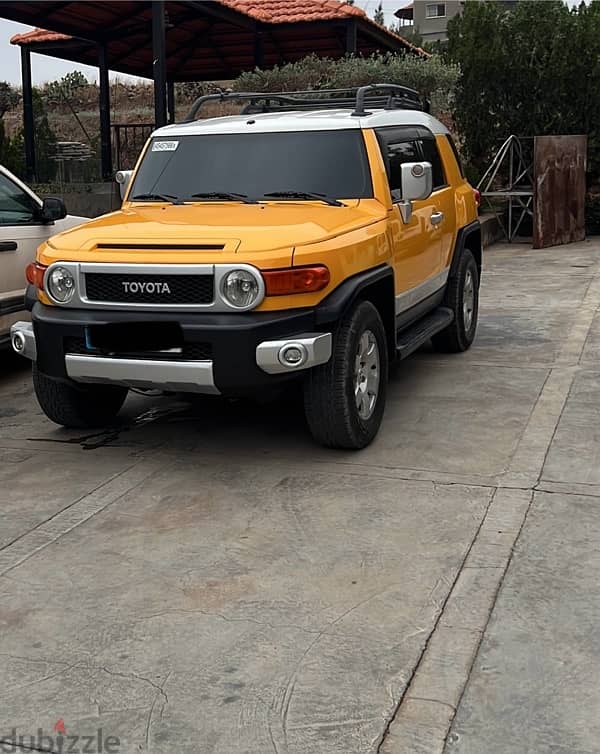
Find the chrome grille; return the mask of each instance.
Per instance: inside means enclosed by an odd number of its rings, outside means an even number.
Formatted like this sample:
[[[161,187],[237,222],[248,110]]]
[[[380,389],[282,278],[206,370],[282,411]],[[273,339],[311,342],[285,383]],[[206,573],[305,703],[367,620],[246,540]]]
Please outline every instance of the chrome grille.
[[[112,302],[116,303],[181,305],[190,304],[212,304],[214,293],[214,275],[177,275],[126,274],[120,273],[93,273],[87,272],[85,276],[86,296],[89,301],[98,302]]]

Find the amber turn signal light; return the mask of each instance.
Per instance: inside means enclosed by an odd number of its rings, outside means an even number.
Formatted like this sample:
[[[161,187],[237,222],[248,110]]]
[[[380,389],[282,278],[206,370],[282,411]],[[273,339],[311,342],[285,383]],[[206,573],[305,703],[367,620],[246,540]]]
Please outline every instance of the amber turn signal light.
[[[330,283],[330,274],[328,268],[322,265],[281,269],[261,272],[265,282],[266,296],[272,296],[316,292],[325,288]]]
[[[25,271],[27,282],[39,289],[43,289],[43,283],[44,275],[47,269],[47,267],[36,262],[28,264]]]

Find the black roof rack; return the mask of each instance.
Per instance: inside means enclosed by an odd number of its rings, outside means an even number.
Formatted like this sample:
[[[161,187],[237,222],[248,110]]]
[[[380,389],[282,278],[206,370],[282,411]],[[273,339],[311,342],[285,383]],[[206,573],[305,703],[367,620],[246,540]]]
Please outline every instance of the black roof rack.
[[[294,111],[302,110],[306,111],[315,110],[352,108],[352,116],[360,117],[371,114],[365,108],[393,110],[398,109],[418,110],[426,112],[430,110],[429,102],[413,89],[395,84],[375,84],[355,88],[343,89],[329,89],[289,92],[222,92],[202,96],[195,100],[184,122],[193,122],[204,105],[210,102],[246,102],[241,114]]]

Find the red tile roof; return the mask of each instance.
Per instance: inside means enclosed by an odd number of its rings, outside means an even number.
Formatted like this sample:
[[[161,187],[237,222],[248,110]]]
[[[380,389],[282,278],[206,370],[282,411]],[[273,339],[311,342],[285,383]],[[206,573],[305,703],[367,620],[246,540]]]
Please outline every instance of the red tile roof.
[[[386,28],[381,26],[369,17],[364,10],[341,0],[218,0],[223,4],[248,16],[265,23],[273,23],[308,22],[356,18],[369,23],[383,30],[388,34],[401,40],[405,43],[406,47],[413,49],[423,57],[430,57],[429,53],[409,42],[399,35]]]
[[[366,18],[366,14],[362,9],[337,0],[219,0],[222,4],[265,23],[279,23],[302,22],[343,19],[358,17]]]
[[[390,36],[402,41],[405,47],[413,50],[422,57],[429,57],[429,53],[412,44],[399,35],[376,23],[362,9],[339,0],[218,0],[221,4],[261,22],[271,24],[341,20],[354,18],[370,24],[382,30]],[[14,35],[10,40],[11,44],[21,45],[68,40],[72,38],[68,35],[37,28],[32,31]]]
[[[29,32],[19,33],[10,37],[10,43],[16,45],[26,45],[38,42],[65,41],[73,38],[69,35],[45,30],[40,28],[37,28]]]

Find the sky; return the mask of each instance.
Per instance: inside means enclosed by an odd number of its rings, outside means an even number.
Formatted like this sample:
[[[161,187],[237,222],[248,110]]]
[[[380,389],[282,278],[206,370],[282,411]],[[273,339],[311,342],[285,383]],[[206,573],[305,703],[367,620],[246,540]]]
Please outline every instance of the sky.
[[[21,81],[20,62],[20,48],[9,43],[10,38],[15,34],[31,30],[30,27],[0,18],[0,80],[19,85]],[[91,81],[97,81],[97,68],[68,62],[53,58],[33,54],[32,59],[32,76],[34,84],[41,84],[47,81],[55,80],[74,70],[79,70]],[[356,5],[366,10],[371,17],[381,1],[385,15],[386,23],[391,24],[394,19],[393,14],[395,10],[407,4],[409,0],[354,0]],[[119,79],[135,80],[135,77],[128,77],[122,74],[118,74]],[[578,4],[579,0],[566,0],[567,4],[572,5]],[[111,78],[116,76],[112,73]]]

